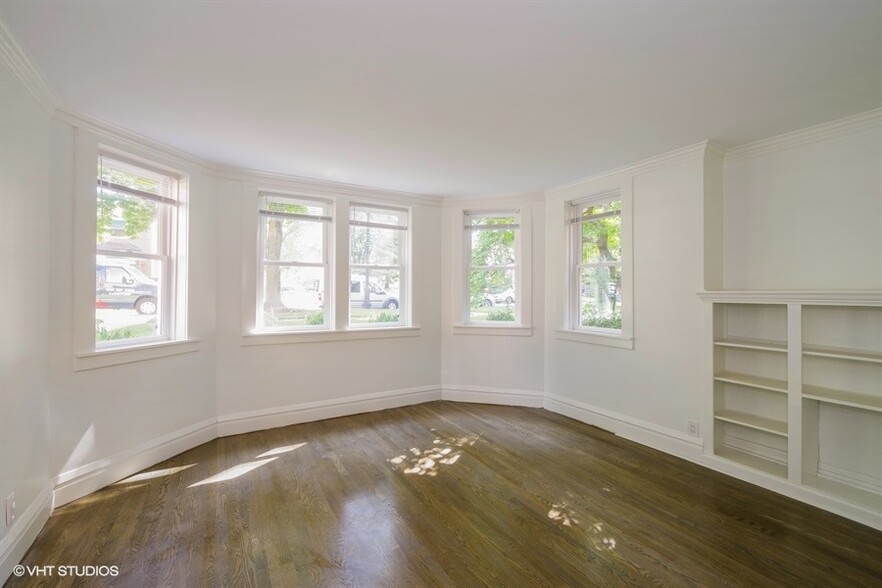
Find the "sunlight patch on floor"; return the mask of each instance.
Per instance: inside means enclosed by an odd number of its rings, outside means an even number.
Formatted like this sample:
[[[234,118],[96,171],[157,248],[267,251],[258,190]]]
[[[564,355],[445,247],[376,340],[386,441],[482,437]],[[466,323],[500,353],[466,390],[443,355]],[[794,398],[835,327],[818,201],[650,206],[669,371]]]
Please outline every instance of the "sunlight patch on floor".
[[[260,458],[268,457],[290,452],[295,450],[306,445],[308,443],[305,442],[301,443],[285,446],[275,448],[267,451],[255,457]]]
[[[179,472],[195,466],[195,463],[186,465],[139,473],[119,481],[113,485],[117,485],[133,483],[172,475]]]
[[[261,466],[278,459],[277,457],[272,457],[267,459],[252,461],[237,465],[203,480],[190,485],[188,488],[231,480],[243,475]]]
[[[450,466],[456,463],[462,455],[462,447],[473,446],[481,435],[468,435],[470,436],[450,437],[444,438],[438,437],[433,440],[433,447],[423,450],[413,446],[407,452],[387,460],[395,466],[400,466],[404,474],[427,475],[431,477],[437,476],[443,466]]]

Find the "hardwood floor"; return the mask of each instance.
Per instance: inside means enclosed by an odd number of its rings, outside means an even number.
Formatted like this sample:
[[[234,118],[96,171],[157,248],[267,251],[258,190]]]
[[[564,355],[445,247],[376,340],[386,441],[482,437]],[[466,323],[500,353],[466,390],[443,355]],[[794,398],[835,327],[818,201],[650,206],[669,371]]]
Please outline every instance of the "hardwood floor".
[[[880,532],[543,410],[437,402],[217,439],[56,510],[23,561],[23,565],[118,565],[119,576],[91,579],[65,577],[11,578],[7,586],[211,586],[442,587],[643,586],[882,586],[882,536]]]

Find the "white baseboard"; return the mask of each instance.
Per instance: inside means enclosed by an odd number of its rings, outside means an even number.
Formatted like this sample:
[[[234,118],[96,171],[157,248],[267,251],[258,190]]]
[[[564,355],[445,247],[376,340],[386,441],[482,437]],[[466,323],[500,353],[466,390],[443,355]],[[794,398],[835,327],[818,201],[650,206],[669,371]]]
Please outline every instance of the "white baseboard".
[[[882,516],[877,512],[849,502],[808,486],[789,481],[702,451],[702,439],[694,438],[619,414],[553,394],[545,394],[545,409],[598,427],[628,439],[708,468],[844,517],[882,531]]]
[[[442,388],[441,398],[447,401],[515,406],[539,408],[543,407],[544,396],[542,391],[500,388],[453,385],[444,384]]]
[[[555,394],[545,393],[544,398],[544,408],[548,410],[606,430],[627,439],[694,462],[701,454],[703,442],[701,438],[691,437],[686,434],[601,408]]]
[[[290,405],[268,409],[223,415],[218,418],[217,432],[219,437],[227,436],[301,423],[423,403],[442,399],[441,386],[432,385],[391,391],[353,396],[337,399]]]
[[[3,585],[13,572],[14,566],[19,563],[49,518],[52,508],[52,485],[47,483],[32,503],[21,513],[9,532],[0,542],[0,585]]]
[[[779,449],[748,439],[734,435],[728,434],[723,434],[722,445],[729,448],[773,462],[786,467],[788,464],[788,458],[787,451]]]
[[[187,450],[217,438],[216,420],[212,418],[171,433],[100,460],[61,473],[55,478],[54,507],[58,507]]]

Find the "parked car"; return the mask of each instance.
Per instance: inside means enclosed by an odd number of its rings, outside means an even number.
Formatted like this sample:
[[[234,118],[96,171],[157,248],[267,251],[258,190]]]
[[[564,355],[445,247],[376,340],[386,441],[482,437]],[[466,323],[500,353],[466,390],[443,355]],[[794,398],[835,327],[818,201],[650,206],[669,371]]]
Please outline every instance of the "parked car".
[[[158,287],[156,282],[132,265],[103,263],[96,265],[96,308],[113,309],[133,309],[140,314],[145,315],[156,314],[158,307]]]
[[[512,305],[515,301],[515,295],[513,287],[508,289],[493,293],[487,292],[479,305],[485,307],[503,305]]]
[[[376,283],[372,281],[367,282],[359,280],[351,281],[350,294],[350,305],[354,307],[391,309],[394,310],[400,307],[399,299],[395,296],[388,293]]]

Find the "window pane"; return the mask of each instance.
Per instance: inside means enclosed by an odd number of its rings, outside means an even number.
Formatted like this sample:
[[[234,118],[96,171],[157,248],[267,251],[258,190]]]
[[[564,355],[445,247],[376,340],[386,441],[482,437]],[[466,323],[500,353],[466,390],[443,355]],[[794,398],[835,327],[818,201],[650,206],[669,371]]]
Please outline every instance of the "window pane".
[[[177,199],[177,181],[174,177],[140,167],[102,155],[99,159],[98,168],[98,176],[99,184],[104,185],[106,189],[113,190],[108,184],[113,184],[167,198]]]
[[[313,267],[264,266],[263,287],[263,299],[259,302],[262,313],[262,324],[267,327],[308,326],[320,326],[325,324],[323,305],[325,299],[324,278],[324,268]]]
[[[163,238],[160,232],[160,215],[167,211],[168,205],[147,199],[116,192],[105,187],[99,186],[97,200],[96,234],[98,251],[110,251],[158,254],[165,250],[165,244],[159,241]]]
[[[350,277],[350,324],[385,323],[400,323],[400,288],[401,272],[397,270],[387,270],[366,269],[352,271]]]
[[[306,200],[302,200],[280,196],[264,194],[262,198],[262,210],[274,212],[279,212],[293,214],[300,214],[314,216],[326,216],[327,203]]]
[[[264,259],[270,261],[281,261],[305,263],[324,263],[324,222],[268,216],[262,216],[265,242]]]
[[[492,321],[515,322],[515,307],[514,270],[472,270],[469,276],[469,317],[470,321]]]
[[[494,230],[471,230],[471,266],[510,266],[515,264],[515,229],[498,229]]]
[[[592,263],[612,261],[619,261],[621,257],[620,233],[621,227],[621,204],[618,200],[607,203],[587,206],[582,209],[582,263]]]
[[[389,266],[400,265],[400,248],[404,231],[392,229],[357,226],[350,226],[350,238],[351,264],[358,265],[374,265]]]
[[[404,227],[408,226],[408,215],[407,211],[356,206],[350,207],[350,220],[364,222]]]
[[[96,346],[114,341],[135,340],[159,336],[160,330],[162,305],[161,300],[161,277],[163,273],[163,262],[156,260],[99,256],[96,259],[96,308],[95,312]]]
[[[483,216],[470,214],[468,217],[469,221],[472,226],[499,225],[509,225],[516,224],[517,220],[515,216]]]
[[[580,292],[580,326],[585,327],[594,327],[621,330],[621,276],[620,267],[616,266],[611,267],[601,266],[581,269]]]

